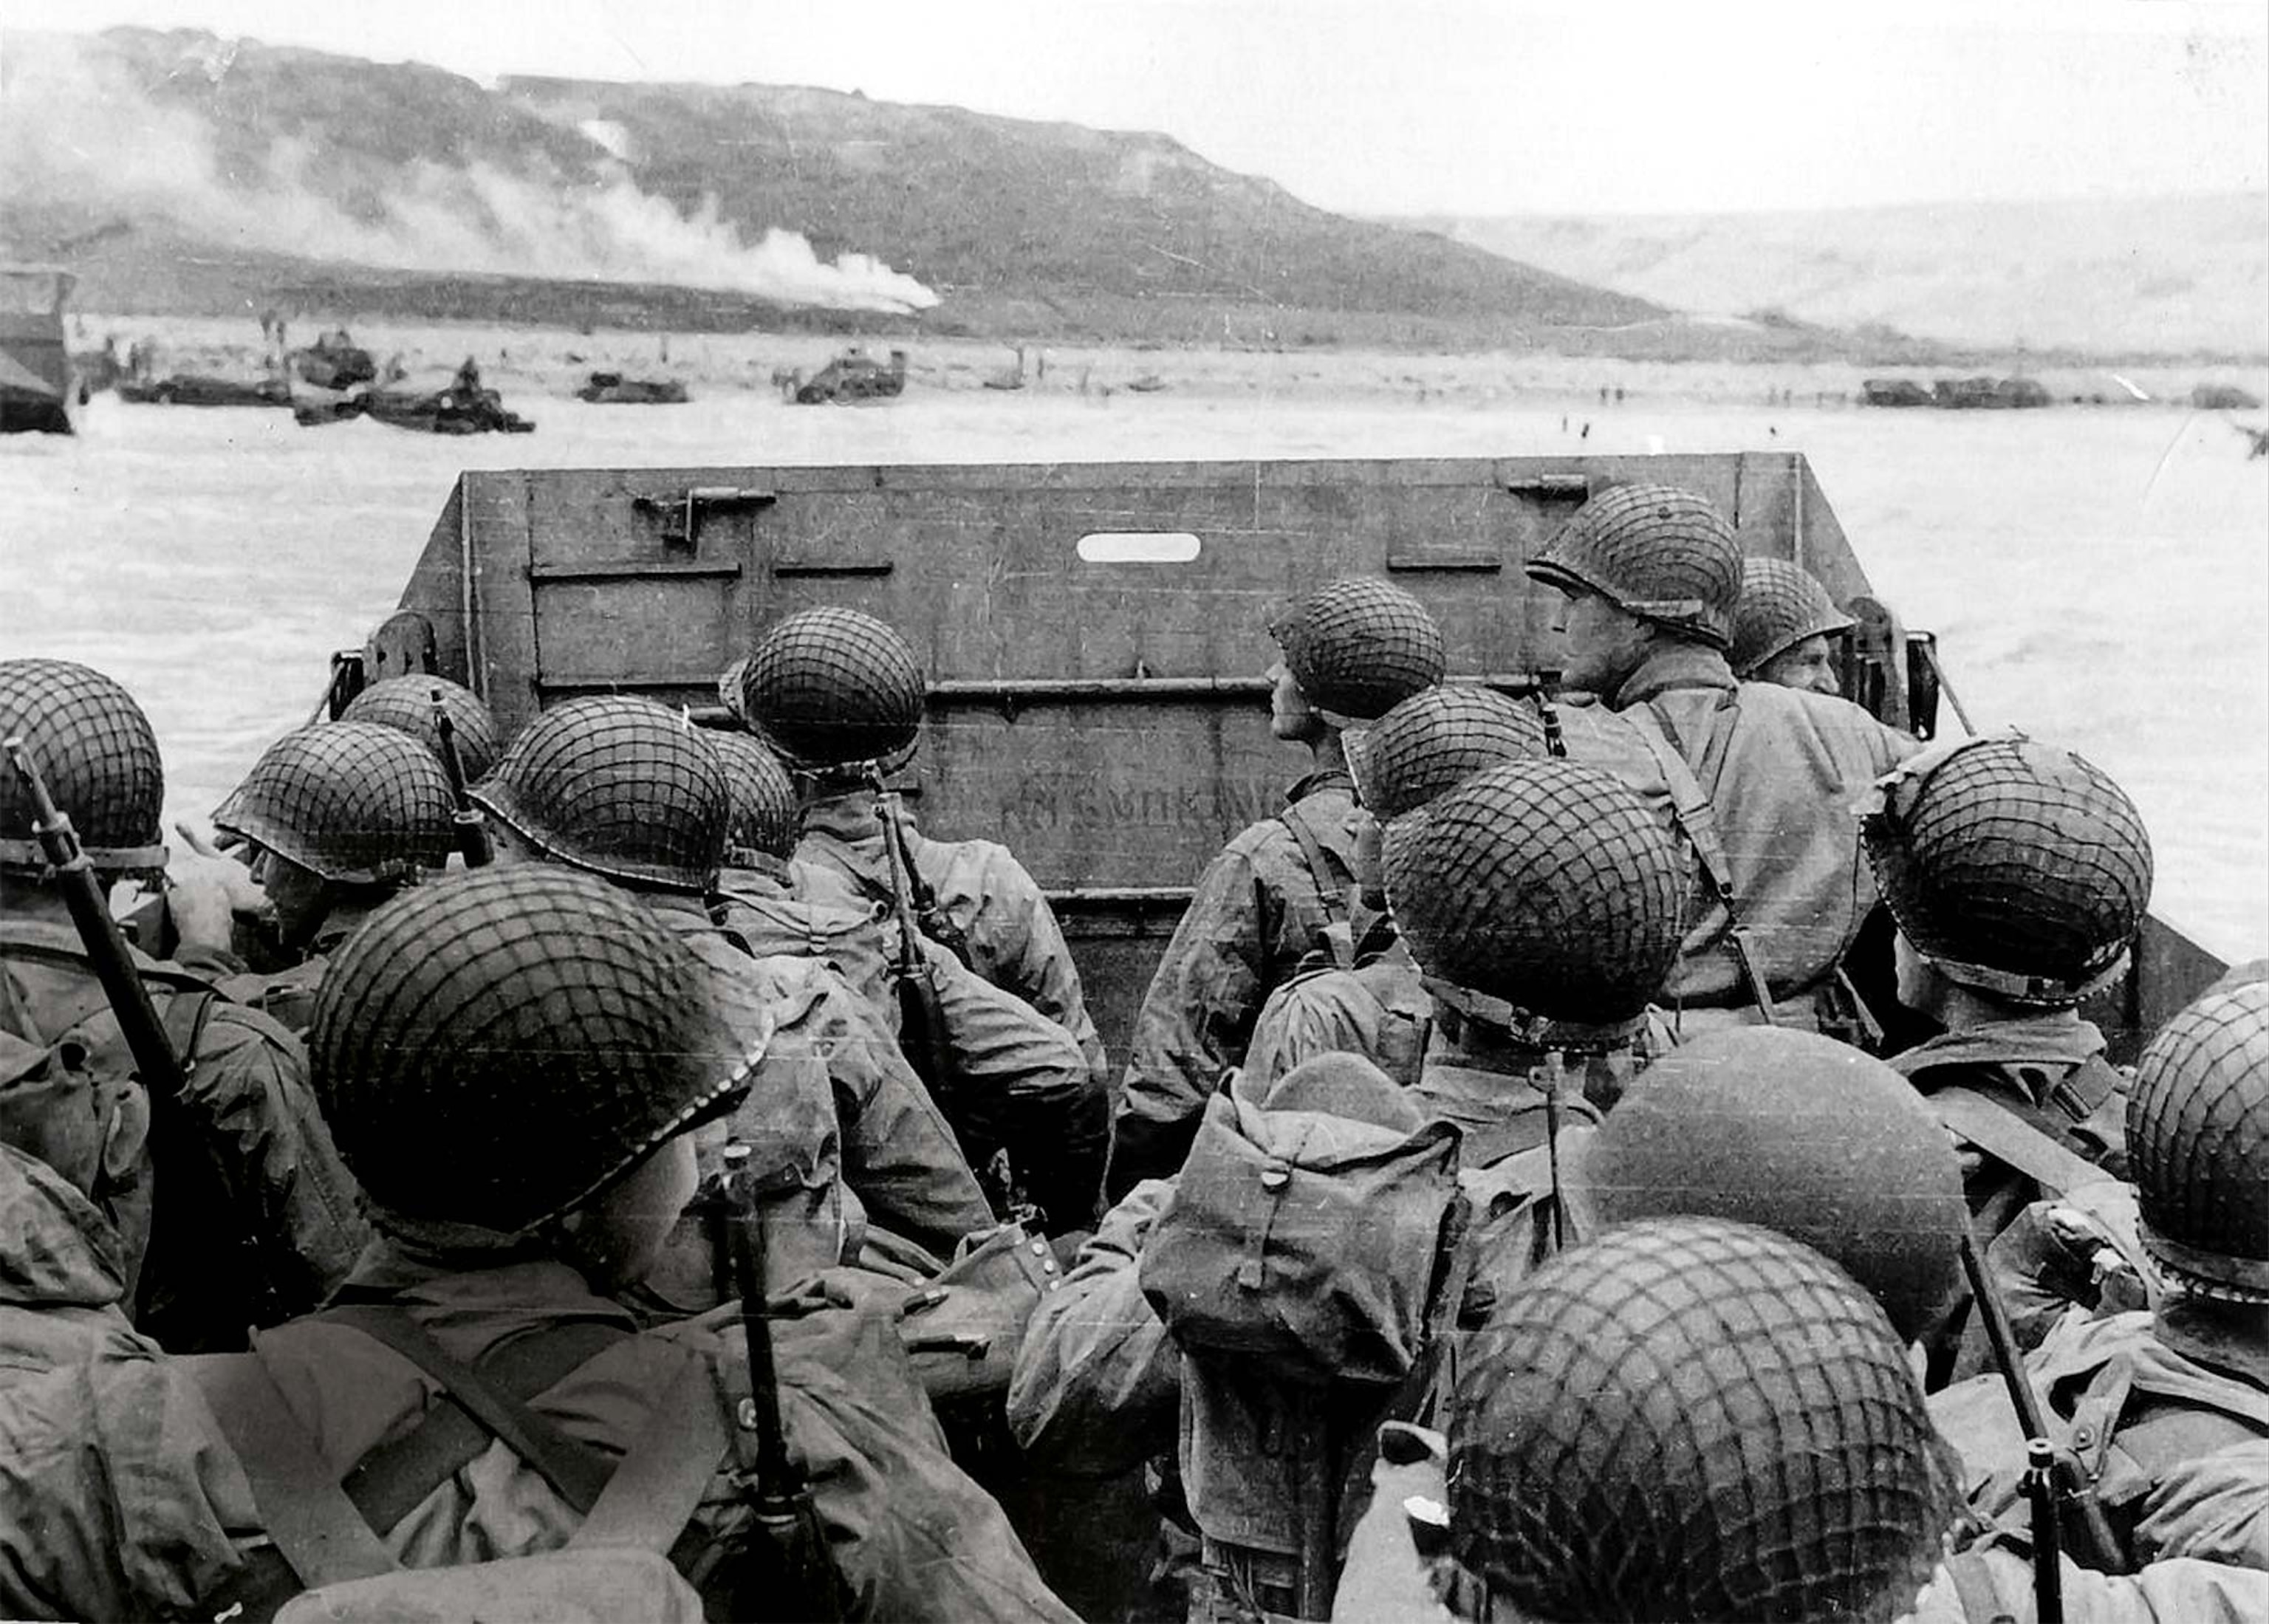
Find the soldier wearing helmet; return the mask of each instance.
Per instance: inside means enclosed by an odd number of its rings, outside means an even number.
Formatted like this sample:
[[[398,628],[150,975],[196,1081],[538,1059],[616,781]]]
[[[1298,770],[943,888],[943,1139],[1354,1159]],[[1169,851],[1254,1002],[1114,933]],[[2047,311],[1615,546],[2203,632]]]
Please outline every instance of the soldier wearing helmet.
[[[1490,765],[1547,753],[1537,710],[1483,687],[1445,683],[1400,701],[1371,727],[1346,734],[1343,748],[1357,799],[1352,859],[1356,890],[1351,905],[1352,963],[1342,967],[1321,954],[1268,997],[1258,1018],[1244,1069],[1263,1086],[1312,1056],[1332,1052],[1362,1053],[1401,1083],[1415,1082],[1431,1018],[1431,1002],[1387,908],[1381,867],[1383,826]]]
[[[268,972],[231,980],[226,988],[297,1032],[306,1027],[329,953],[370,911],[423,874],[445,868],[454,845],[454,800],[445,771],[433,753],[404,731],[374,723],[343,720],[299,729],[272,745],[212,816],[216,828],[241,838],[252,876],[262,887],[283,963]]]
[[[308,1546],[292,1533],[325,1522],[286,1462],[339,1486],[387,1559],[418,1570],[558,1550],[580,1525],[595,1489],[653,1428],[676,1427],[706,1477],[677,1506],[672,1557],[721,1617],[767,1572],[746,1495],[747,1432],[733,1420],[752,1378],[738,1318],[714,1317],[644,1332],[620,1296],[652,1262],[697,1189],[696,1134],[735,1111],[761,1065],[761,1036],[713,1008],[698,959],[683,937],[617,887],[567,869],[488,867],[417,888],[377,911],[342,949],[321,992],[309,1041],[322,1105],[366,1190],[380,1234],[336,1304],[262,1334],[256,1362],[122,1361],[12,1416],[0,1503],[35,1519],[1,1518],[0,1609],[23,1616],[206,1616],[291,1594]],[[881,1300],[854,1274],[838,1271],[814,1291],[773,1302],[766,1323],[787,1448],[805,1470],[831,1556],[851,1595],[880,1617],[942,1620],[1071,1620],[1038,1578],[996,1504],[950,1462]],[[436,1394],[468,1391],[452,1369],[475,1368],[521,1406],[517,1430],[499,1437],[494,1408],[457,1443],[433,1434],[434,1417],[467,1418]],[[760,1182],[795,1177],[797,1160],[758,1124],[750,1167]]]
[[[1916,757],[1877,786],[1860,823],[1866,852],[1899,932],[1896,949],[1900,1001],[1940,1022],[1945,1033],[1894,1056],[1892,1062],[1928,1098],[1964,1148],[1970,1207],[1983,1236],[1999,1236],[2029,1204],[2124,1169],[2123,1082],[2103,1058],[2103,1034],[2077,1014],[2078,1002],[2117,975],[2147,910],[2153,870],[2150,842],[2134,805],[2107,775],[2075,754],[2012,734],[1973,740]],[[1984,1353],[1973,1336],[1963,1362],[1973,1367]],[[1962,1331],[1958,1318],[1939,1340],[1942,1349]]]
[[[703,734],[721,754],[733,791],[733,825],[713,912],[727,932],[761,960],[802,961],[822,966],[859,996],[874,1024],[905,1046],[902,1010],[894,986],[896,933],[885,910],[843,886],[835,869],[798,860],[799,797],[787,769],[766,746],[743,733],[713,731]],[[1068,1032],[1017,997],[979,978],[940,943],[921,940],[957,1077],[970,1095],[990,1100],[1084,1101],[1091,1087],[1087,1061]],[[1060,1116],[1045,1126],[1046,1150],[1016,1123],[969,1124],[979,1142],[997,1142],[1004,1126],[1031,1165],[1024,1192],[1059,1230],[1085,1226],[1101,1177],[1103,1116],[1099,1105],[1068,1120]]]
[[[1706,873],[1712,906],[1690,934],[1665,1000],[1679,1008],[1683,1027],[1759,1020],[1758,1000],[1770,1000],[1777,1023],[1810,1027],[1874,898],[1850,822],[1850,801],[1916,747],[1855,705],[1827,695],[1738,678],[1727,662],[1743,581],[1741,545],[1730,525],[1700,496],[1667,485],[1622,485],[1593,498],[1527,566],[1528,574],[1563,594],[1556,629],[1564,643],[1563,684],[1589,692],[1637,728]],[[1570,753],[1585,757],[1571,728]]]
[[[816,960],[758,959],[713,922],[706,907],[726,853],[733,811],[726,769],[704,734],[663,707],[639,698],[594,696],[547,710],[521,733],[470,797],[491,817],[499,862],[541,860],[593,873],[638,896],[690,946],[708,977],[712,1001],[750,1036],[770,1035],[740,1126],[751,1136],[769,1133],[797,1145],[802,1171],[792,1199],[804,1203],[777,1251],[785,1263],[837,1263],[857,1251],[865,1215],[919,1244],[950,1251],[963,1235],[990,1226],[991,1214],[949,1130],[895,1046],[843,982]],[[689,1228],[673,1255],[691,1255],[688,1277],[703,1282],[698,1236]],[[703,1141],[713,1172],[721,1134]]]
[[[915,749],[927,695],[913,651],[893,627],[858,611],[829,606],[791,615],[769,630],[739,668],[735,708],[757,734],[800,771],[804,804],[796,859],[807,867],[831,872],[847,893],[870,904],[894,901],[873,772],[903,766]],[[1108,1083],[1104,1054],[1069,948],[1043,890],[1008,848],[990,839],[942,840],[923,834],[898,801],[898,837],[908,859],[918,925],[983,979],[1024,1000],[1072,1035],[1087,1058],[1096,1089]]]
[[[1729,662],[1737,677],[1835,696],[1841,693],[1831,638],[1854,624],[1852,618],[1839,609],[1818,580],[1797,564],[1769,557],[1743,559],[1741,591],[1735,615]]]
[[[393,728],[418,740],[440,758],[443,742],[433,708],[437,694],[450,725],[466,781],[476,781],[489,771],[499,754],[498,727],[486,705],[467,687],[437,675],[420,674],[383,678],[364,687],[339,713],[338,720],[375,724]]]
[[[2026,1360],[2030,1379],[2106,1509],[2124,1572],[2169,1557],[2198,1557],[2269,1571],[2269,986],[2257,981],[2208,994],[2172,1018],[2145,1050],[2125,1108],[2127,1140],[2140,1217],[2136,1225],[2156,1303],[2149,1308],[2068,1320]],[[1988,1517],[2021,1527],[2024,1441],[1993,1374],[1952,1386],[1932,1401],[1941,1427],[1961,1449],[1970,1499]]]
[[[1109,1191],[1114,1199],[1144,1178],[1171,1174],[1188,1147],[1204,1102],[1225,1071],[1244,1063],[1261,1006],[1314,952],[1332,952],[1333,926],[1349,931],[1348,890],[1356,883],[1353,790],[1341,743],[1348,724],[1378,719],[1404,698],[1440,681],[1445,666],[1439,630],[1415,598],[1377,577],[1342,578],[1309,594],[1269,628],[1281,656],[1270,668],[1272,735],[1309,750],[1312,771],[1290,787],[1284,811],[1245,829],[1206,868],[1155,972],[1139,1010],[1115,1121]]]
[[[16,1041],[0,1089],[0,1139],[45,1160],[88,1199],[74,1210],[117,1275],[122,1301],[137,1328],[177,1352],[242,1347],[248,1326],[276,1322],[319,1302],[348,1270],[367,1236],[354,1188],[307,1094],[305,1052],[274,1021],[227,998],[210,976],[243,971],[227,948],[232,899],[222,885],[203,881],[168,894],[184,945],[179,960],[135,959],[166,1037],[185,1064],[188,1084],[181,1097],[151,1097],[33,834],[31,801],[13,771],[0,771],[0,1030]],[[70,661],[24,658],[0,661],[0,734],[19,736],[103,882],[163,870],[169,858],[159,832],[164,778],[154,734],[138,704],[110,677]]]

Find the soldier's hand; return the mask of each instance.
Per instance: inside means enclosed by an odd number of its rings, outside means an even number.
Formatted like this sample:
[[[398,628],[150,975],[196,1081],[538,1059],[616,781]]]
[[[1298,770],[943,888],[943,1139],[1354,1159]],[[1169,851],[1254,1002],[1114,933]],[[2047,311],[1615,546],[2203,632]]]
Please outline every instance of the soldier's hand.
[[[188,851],[174,853],[168,863],[166,872],[169,890],[204,889],[218,890],[234,912],[259,913],[268,906],[265,893],[245,862],[220,848],[184,823],[176,822],[174,830]]]

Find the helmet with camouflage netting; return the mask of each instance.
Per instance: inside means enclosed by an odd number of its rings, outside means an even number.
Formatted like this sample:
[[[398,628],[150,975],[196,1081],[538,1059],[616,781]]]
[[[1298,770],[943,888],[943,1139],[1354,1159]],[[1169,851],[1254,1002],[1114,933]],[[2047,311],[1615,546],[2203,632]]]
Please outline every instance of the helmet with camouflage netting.
[[[1912,758],[1879,783],[1862,815],[1862,840],[1886,902],[1907,941],[1950,979],[2023,1006],[2055,1008],[2074,1004],[2115,977],[2147,910],[2154,873],[2151,844],[2136,806],[2108,775],[2074,753],[2011,733],[1970,740]]]
[[[1834,1265],[1799,1243],[1751,1225],[1676,1218],[1623,1226],[1556,1259],[1499,1303],[1462,1353],[1449,1420],[1450,1554],[1497,1598],[1533,1619],[1727,1620],[1766,1619],[1888,1620],[1910,1611],[1960,1505],[1953,1454],[1935,1430],[1898,1337],[1866,1292]]]
[[[721,730],[706,734],[726,771],[731,801],[731,817],[726,860],[728,867],[758,867],[777,865],[791,857],[801,837],[802,814],[799,798],[790,773],[772,751],[747,734]]]
[[[913,649],[895,629],[872,616],[841,607],[824,607],[790,615],[766,631],[743,667],[740,710],[753,730],[791,764],[820,769],[900,757],[913,749],[922,721],[927,686]]]
[[[1369,727],[1347,734],[1347,758],[1364,806],[1383,822],[1400,817],[1482,771],[1508,761],[1541,757],[1547,754],[1541,721],[1535,709],[1482,686],[1447,683],[1425,689],[1395,705]]]
[[[1721,650],[1730,646],[1742,579],[1741,547],[1732,528],[1711,503],[1691,491],[1660,484],[1634,484],[1613,488],[1589,499],[1526,567],[1529,576],[1565,591],[1595,593],[1634,616]]]
[[[129,693],[115,680],[84,665],[54,659],[22,658],[0,661],[0,738],[20,738],[58,810],[69,818],[93,867],[107,872],[144,872],[163,868],[166,855],[160,830],[165,782],[157,743],[147,717]],[[35,808],[18,774],[0,763],[0,865],[41,870],[48,860],[34,832]]]
[[[211,818],[216,827],[243,837],[329,881],[355,885],[412,879],[421,868],[444,868],[454,846],[454,798],[441,763],[408,732],[374,723],[342,720],[301,728],[272,744]]]
[[[1442,635],[1429,612],[1412,594],[1386,580],[1367,575],[1340,578],[1305,597],[1272,624],[1269,631],[1283,652],[1285,664],[1307,701],[1317,709],[1358,720],[1375,720],[1404,698],[1440,681],[1445,668]]]
[[[2141,1056],[2127,1106],[2126,1135],[2131,1170],[2138,1197],[2144,1248],[2173,1283],[2190,1295],[2250,1303],[2269,1303],[2269,985],[2257,979],[2211,993],[2169,1020]]]
[[[1734,622],[1729,662],[1737,675],[1747,678],[1807,639],[1848,630],[1855,622],[1836,606],[1822,584],[1795,563],[1771,557],[1752,557],[1743,560],[1741,590]]]
[[[524,1235],[602,1192],[670,1138],[728,1111],[745,1091],[758,1053],[731,1036],[707,1000],[708,978],[682,938],[631,897],[591,877],[537,865],[477,869],[407,891],[371,915],[333,958],[322,983],[307,1040],[312,1083],[341,1155],[385,1216]]]
[[[1608,774],[1562,758],[1511,762],[1481,773],[1386,827],[1383,867],[1391,911],[1438,1000],[1548,1049],[1602,1050],[1629,1042],[1677,956],[1685,876],[1668,834],[1638,795]]]
[[[1968,1212],[1959,1161],[1947,1132],[1909,1081],[1879,1059],[1825,1037],[1784,1028],[1750,1027],[1701,1035],[1653,1062],[1607,1117],[1576,1177],[1601,1219],[1610,1223],[1683,1215],[1734,1220],[1770,1229],[1811,1246],[1850,1272],[1874,1296],[1903,1339],[1916,1338],[1961,1283],[1960,1246]]]
[[[498,755],[498,730],[492,714],[482,700],[469,689],[447,679],[430,675],[408,675],[382,679],[364,688],[340,713],[339,720],[373,723],[392,727],[421,740],[439,758],[442,746],[434,712],[436,693],[451,724],[462,771],[469,784],[489,772]]]
[[[491,775],[470,791],[475,802],[548,856],[631,886],[699,895],[711,888],[723,860],[731,814],[730,794],[722,762],[702,732],[667,708],[641,698],[596,696],[569,701],[543,713],[516,737]]]

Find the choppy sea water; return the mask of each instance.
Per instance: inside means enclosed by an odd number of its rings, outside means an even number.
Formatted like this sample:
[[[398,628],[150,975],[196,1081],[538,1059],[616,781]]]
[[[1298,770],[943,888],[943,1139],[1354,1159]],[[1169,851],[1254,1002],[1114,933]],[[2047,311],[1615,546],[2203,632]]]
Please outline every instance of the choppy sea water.
[[[301,430],[281,410],[137,407],[99,396],[78,439],[19,434],[0,441],[0,653],[70,657],[110,671],[137,692],[158,727],[168,771],[168,816],[202,821],[270,740],[307,718],[333,649],[355,645],[391,607],[462,468],[1437,455],[1802,450],[1876,588],[1911,625],[1936,630],[1960,698],[1981,727],[2010,721],[2077,749],[2116,776],[2141,805],[2154,835],[2160,912],[2225,956],[2269,949],[2269,470],[2216,418],[2169,408],[1980,414],[1649,402],[1595,410],[1556,400],[1506,408],[1120,395],[1108,399],[914,392],[886,408],[795,410],[758,394],[640,410],[514,395],[510,403],[540,423],[533,436],[431,438],[362,422]]]

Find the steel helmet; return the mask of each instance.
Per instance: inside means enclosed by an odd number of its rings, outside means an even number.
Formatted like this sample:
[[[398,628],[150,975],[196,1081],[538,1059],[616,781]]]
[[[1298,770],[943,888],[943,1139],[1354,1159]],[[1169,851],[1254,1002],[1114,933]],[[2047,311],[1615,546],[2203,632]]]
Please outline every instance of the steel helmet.
[[[491,711],[471,690],[447,679],[430,675],[407,675],[381,679],[364,688],[340,713],[339,720],[374,723],[397,729],[420,740],[439,757],[442,749],[432,707],[436,690],[453,728],[462,771],[468,783],[477,781],[491,769],[498,753],[498,729]]]
[[[1626,1043],[1674,963],[1680,941],[1684,875],[1668,834],[1637,794],[1602,771],[1549,757],[1509,763],[1480,774],[1386,827],[1383,866],[1390,907],[1413,956],[1452,1006],[1472,993],[1509,1007],[1500,1013],[1467,1008],[1551,1048],[1604,1048]]]
[[[793,614],[769,629],[747,660],[742,673],[741,711],[753,730],[788,761],[800,767],[830,767],[894,757],[910,749],[918,738],[927,694],[923,676],[912,648],[897,631],[878,618],[852,609],[829,606]]]
[[[1347,759],[1364,806],[1383,822],[1401,816],[1484,769],[1509,761],[1541,757],[1547,754],[1541,722],[1534,708],[1485,687],[1452,683],[1430,687],[1398,703],[1369,728],[1349,732],[1344,740]]]
[[[1638,1077],[1601,1126],[1579,1175],[1600,1218],[1611,1223],[1681,1215],[1729,1219],[1768,1228],[1809,1245],[1850,1272],[1875,1298],[1903,1339],[1916,1339],[1961,1284],[1960,1244],[1968,1213],[1959,1162],[1949,1136],[1911,1083],[1886,1064],[1840,1042],[1792,1029],[1748,1027],[1705,1034],[1673,1050]]]
[[[1319,710],[1362,721],[1378,718],[1402,699],[1440,681],[1445,668],[1441,632],[1427,609],[1408,592],[1377,577],[1352,576],[1337,579],[1300,601],[1269,627],[1292,675],[1310,704]]]
[[[1587,501],[1526,569],[1530,577],[1567,591],[1597,593],[1628,613],[1721,650],[1730,646],[1741,587],[1741,551],[1733,528],[1710,503],[1693,492],[1661,484],[1633,484],[1609,489]]]
[[[2177,1285],[2191,1295],[2251,1303],[2269,1303],[2269,985],[2257,979],[2206,995],[2173,1017],[2147,1046],[2140,1062],[2127,1106],[2126,1134],[2130,1167],[2139,1196],[2140,1236],[2146,1251]]]
[[[370,884],[414,878],[420,868],[444,868],[454,846],[454,797],[440,762],[409,733],[379,723],[341,720],[299,729],[268,748],[246,778],[211,816],[216,827],[241,836],[327,880],[339,883]]]
[[[0,661],[0,739],[20,735],[58,810],[69,818],[93,867],[108,872],[161,869],[167,859],[160,828],[165,779],[155,737],[145,714],[129,693],[115,680],[84,665],[54,659],[23,658]],[[44,869],[48,860],[34,831],[36,815],[32,801],[15,771],[0,762],[0,862],[11,867]]]
[[[403,893],[372,914],[333,957],[321,984],[307,1040],[312,1084],[343,1158],[382,1213],[522,1235],[594,1198],[671,1137],[728,1111],[745,1091],[762,1046],[735,1038],[708,1002],[706,973],[682,937],[628,895],[592,877],[538,865],[473,869]]]
[[[1748,557],[1743,561],[1741,590],[1735,617],[1729,661],[1736,675],[1748,679],[1773,660],[1809,638],[1845,631],[1855,622],[1836,606],[1824,587],[1807,571],[1791,562],[1771,557]]]
[[[731,815],[730,794],[723,763],[701,732],[675,712],[647,700],[621,697],[591,697],[569,701],[543,713],[517,736],[491,774],[470,792],[475,802],[550,857],[629,885],[695,894],[710,890],[722,862]]]
[[[801,837],[802,810],[796,788],[787,770],[772,751],[747,734],[720,730],[704,735],[716,749],[726,771],[732,804],[727,859],[728,866],[753,867],[750,853],[780,863],[792,856]]]
[[[2148,909],[2153,874],[2152,848],[2138,809],[2110,778],[2076,754],[2011,733],[1970,740],[1911,758],[1879,783],[1862,812],[1862,840],[1888,905],[1908,941],[1949,978],[2021,1005],[2055,1008],[2076,1003],[2115,975]]]
[[[1934,1428],[1899,1339],[1868,1295],[1825,1258],[1778,1233],[1719,1220],[1670,1218],[1624,1226],[1556,1258],[1499,1302],[1461,1352],[1448,1422],[1450,1554],[1524,1617],[1556,1620],[1888,1620],[1910,1611],[1960,1506],[1954,1458]]]

